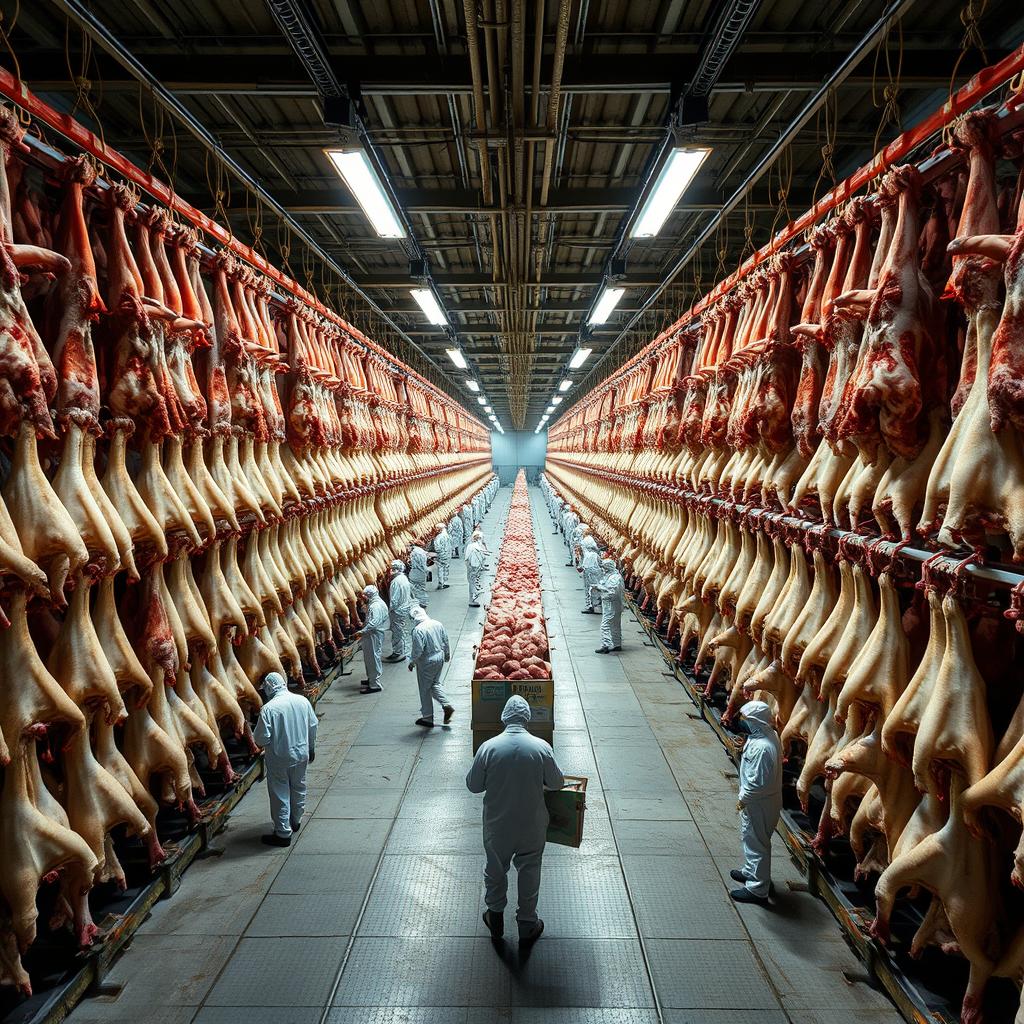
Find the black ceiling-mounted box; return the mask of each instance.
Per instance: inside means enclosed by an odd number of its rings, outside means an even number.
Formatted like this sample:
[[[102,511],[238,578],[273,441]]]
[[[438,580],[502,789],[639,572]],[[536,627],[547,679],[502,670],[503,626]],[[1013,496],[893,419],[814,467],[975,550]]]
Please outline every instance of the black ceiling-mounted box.
[[[626,276],[626,258],[612,258],[609,262],[609,277],[611,281],[618,281]]]
[[[353,128],[355,124],[355,112],[351,100],[345,96],[324,96],[323,101],[323,119],[326,126],[341,128]]]
[[[427,278],[429,274],[428,265],[426,259],[412,259],[409,263],[409,277],[415,280],[422,280]]]
[[[706,123],[710,121],[708,100],[707,96],[684,96],[681,102],[679,120],[680,125],[693,125]]]

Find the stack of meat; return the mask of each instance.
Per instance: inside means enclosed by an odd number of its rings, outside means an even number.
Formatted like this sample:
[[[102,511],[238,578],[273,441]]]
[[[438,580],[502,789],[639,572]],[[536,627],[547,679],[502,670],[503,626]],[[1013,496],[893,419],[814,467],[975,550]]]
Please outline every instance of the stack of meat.
[[[551,679],[551,666],[547,659],[549,653],[540,592],[540,579],[530,505],[524,471],[520,470],[515,483],[483,632],[473,678],[491,680]]]
[[[192,231],[124,185],[100,183],[88,158],[38,165],[25,162],[24,128],[11,110],[0,110],[0,433],[9,464],[0,500],[0,675],[0,982],[30,988],[20,956],[37,935],[37,890],[46,887],[50,929],[69,924],[82,945],[95,940],[88,894],[101,883],[125,886],[122,833],[145,842],[151,866],[164,858],[156,816],[161,805],[175,805],[197,821],[206,783],[236,779],[227,748],[255,752],[249,725],[261,705],[258,683],[272,669],[301,682],[319,675],[354,622],[357,593],[418,535],[479,490],[490,474],[486,432],[453,404],[327,311],[273,296],[270,282],[227,251],[210,252]],[[430,440],[419,449],[409,442],[413,425]]]
[[[825,857],[836,834],[849,836],[862,881],[876,880],[876,936],[886,942],[896,898],[932,894],[916,933],[891,940],[917,953],[930,944],[967,959],[971,967],[962,1020],[981,1021],[985,988],[992,975],[1020,980],[1024,964],[1024,931],[1011,885],[1024,885],[1024,707],[1015,634],[1003,615],[1020,622],[1019,599],[997,583],[967,585],[962,574],[881,552],[872,539],[886,537],[939,551],[974,546],[994,560],[1024,561],[1024,456],[1020,312],[1024,296],[1024,184],[1018,139],[1002,136],[993,111],[975,111],[952,125],[950,152],[927,183],[913,165],[889,170],[870,197],[857,199],[811,234],[809,252],[775,254],[695,320],[687,319],[572,410],[549,434],[548,479],[623,556],[637,597],[713,698],[720,691],[725,721],[755,692],[773,706],[794,773],[794,800],[816,817],[815,849]]]

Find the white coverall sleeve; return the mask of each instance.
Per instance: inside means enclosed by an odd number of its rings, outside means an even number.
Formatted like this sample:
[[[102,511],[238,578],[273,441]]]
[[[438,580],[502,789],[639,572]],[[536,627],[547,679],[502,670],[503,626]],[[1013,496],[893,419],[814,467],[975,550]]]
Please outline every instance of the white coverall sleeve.
[[[310,760],[315,755],[315,743],[317,734],[318,722],[315,712],[311,703],[308,703],[308,746]]]
[[[475,794],[479,794],[484,792],[486,788],[486,765],[482,751],[478,751],[476,756],[466,778],[466,784],[469,791]]]
[[[772,783],[776,774],[776,752],[770,740],[753,737],[746,741],[741,758],[739,776],[739,800],[744,803],[763,797],[776,796]]]
[[[422,637],[423,631],[417,628],[412,631],[411,640],[411,649],[409,659],[410,663],[415,663],[419,660],[423,653],[423,642]]]
[[[271,737],[269,725],[269,718],[264,707],[260,714],[253,734],[254,742],[261,747],[265,747],[269,744]]]
[[[563,788],[565,784],[564,776],[554,758],[553,752],[550,749],[544,753],[544,778],[543,783],[545,788],[549,790],[559,790]]]

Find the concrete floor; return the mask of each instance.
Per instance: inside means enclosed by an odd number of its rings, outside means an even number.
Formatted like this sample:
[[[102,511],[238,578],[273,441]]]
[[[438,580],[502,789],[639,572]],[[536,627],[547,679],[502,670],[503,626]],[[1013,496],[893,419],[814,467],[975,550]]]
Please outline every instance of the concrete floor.
[[[774,910],[734,906],[728,898],[728,870],[738,864],[734,769],[722,749],[627,612],[622,655],[598,657],[598,617],[581,615],[582,588],[535,488],[534,519],[545,575],[545,602],[556,683],[555,753],[564,772],[589,776],[585,841],[580,850],[548,847],[540,905],[547,932],[525,960],[510,942],[496,952],[481,922],[480,800],[463,786],[470,761],[469,683],[483,611],[467,608],[464,562],[454,561],[451,590],[429,593],[430,612],[447,624],[455,650],[444,681],[459,710],[451,728],[419,729],[416,685],[404,665],[386,666],[383,695],[360,697],[361,659],[322,699],[317,762],[309,769],[310,801],[302,832],[289,850],[271,850],[258,841],[269,825],[265,789],[259,785],[243,800],[220,841],[225,853],[191,866],[176,896],[160,904],[107,979],[121,993],[89,999],[71,1014],[71,1024],[144,1020],[152,1024],[662,1024],[886,1024],[900,1019],[884,996],[872,990],[824,904],[785,885],[800,878],[778,843],[773,873],[779,895]],[[503,488],[485,522],[485,539],[496,554],[511,491]],[[511,907],[506,930],[515,933]]]

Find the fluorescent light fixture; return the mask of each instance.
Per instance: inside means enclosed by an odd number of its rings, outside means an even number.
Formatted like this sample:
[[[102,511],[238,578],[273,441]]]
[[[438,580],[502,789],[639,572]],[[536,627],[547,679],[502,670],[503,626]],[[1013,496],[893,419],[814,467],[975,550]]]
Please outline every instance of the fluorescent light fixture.
[[[630,230],[630,236],[636,238],[649,238],[657,235],[710,152],[708,148],[678,148],[673,150],[663,166],[653,187]]]
[[[448,321],[444,312],[432,291],[428,288],[411,289],[411,295],[420,307],[430,324],[438,326],[446,325]]]
[[[606,287],[599,298],[593,312],[588,321],[588,325],[600,325],[606,322],[624,294],[624,288]]]
[[[569,363],[570,369],[579,369],[592,353],[592,348],[581,348],[576,350]]]
[[[477,399],[478,404],[482,406],[486,405],[488,400],[483,396],[479,396]]]
[[[572,380],[567,378],[562,380],[559,385],[559,391],[563,393],[570,389],[573,383]]]
[[[467,365],[466,361],[460,349],[456,348],[446,349],[446,353],[455,366],[461,369],[466,369]]]
[[[468,389],[473,392],[479,392],[480,386],[478,382],[474,380],[470,379],[465,382]]]
[[[551,399],[552,405],[557,405],[561,403],[563,399],[562,396],[556,395]]]
[[[484,411],[490,414],[493,412],[492,407],[488,405],[484,405]]]
[[[406,232],[373,167],[366,152],[360,148],[349,151],[326,148],[325,152],[346,184],[378,235],[384,238],[405,238]]]
[[[552,404],[546,409],[546,413],[549,415],[554,412],[555,406]]]

